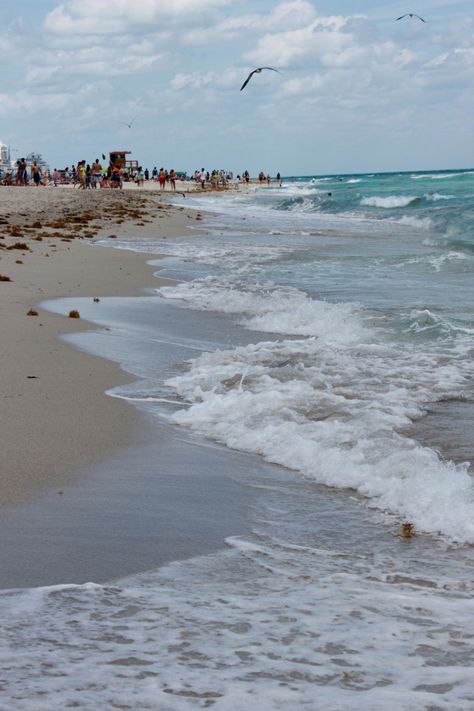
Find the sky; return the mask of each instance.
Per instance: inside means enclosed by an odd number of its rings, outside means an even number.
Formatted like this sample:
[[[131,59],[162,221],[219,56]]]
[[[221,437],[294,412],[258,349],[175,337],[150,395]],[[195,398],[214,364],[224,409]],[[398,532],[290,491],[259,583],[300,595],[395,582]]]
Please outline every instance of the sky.
[[[64,167],[85,158],[88,162],[112,150],[129,150],[143,167],[162,166],[190,172],[200,168],[298,175],[462,168],[474,167],[474,2],[467,0],[323,0],[0,0],[0,140],[11,146],[14,159],[35,150],[53,167]],[[255,74],[243,92],[240,88],[251,69],[267,65],[279,70]],[[395,19],[408,11],[420,14],[427,22],[413,18]]]

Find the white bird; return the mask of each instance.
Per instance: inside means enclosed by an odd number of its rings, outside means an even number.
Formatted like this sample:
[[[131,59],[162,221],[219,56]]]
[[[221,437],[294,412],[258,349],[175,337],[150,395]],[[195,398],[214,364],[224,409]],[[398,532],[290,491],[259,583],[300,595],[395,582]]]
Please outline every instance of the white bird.
[[[271,67],[259,67],[261,68],[257,68],[250,73],[241,88],[240,91],[242,91],[248,83],[253,75],[256,73],[261,73],[264,69],[274,71],[281,74],[282,73],[278,70]]]
[[[426,22],[422,17],[414,13],[407,13],[403,15],[397,18],[396,17],[396,21],[400,20],[407,16],[412,18],[415,17],[422,21],[422,22]]]

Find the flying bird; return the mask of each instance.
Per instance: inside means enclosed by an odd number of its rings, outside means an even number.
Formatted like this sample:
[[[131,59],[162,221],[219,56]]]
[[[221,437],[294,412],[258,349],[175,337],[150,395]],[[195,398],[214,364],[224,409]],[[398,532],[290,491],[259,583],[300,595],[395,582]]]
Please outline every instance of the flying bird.
[[[136,118],[136,115],[129,123],[123,121],[119,121],[117,122],[128,127],[129,128],[131,128]]]
[[[414,13],[407,13],[403,15],[397,18],[396,17],[396,21],[400,20],[407,16],[411,18],[415,17],[422,21],[422,22],[426,22],[422,17]]]
[[[240,91],[242,91],[246,86],[249,82],[252,76],[256,73],[261,73],[263,69],[274,71],[281,74],[282,73],[278,70],[271,67],[259,67],[261,68],[257,68],[250,73],[241,88]]]

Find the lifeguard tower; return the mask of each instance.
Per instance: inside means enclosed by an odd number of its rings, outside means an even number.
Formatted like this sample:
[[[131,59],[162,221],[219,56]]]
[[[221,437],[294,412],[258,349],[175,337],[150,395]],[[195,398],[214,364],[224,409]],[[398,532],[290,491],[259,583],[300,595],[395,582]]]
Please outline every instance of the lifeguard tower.
[[[110,151],[109,156],[110,166],[116,166],[129,173],[137,171],[139,166],[138,161],[129,159],[128,160],[126,156],[131,154],[131,151]]]

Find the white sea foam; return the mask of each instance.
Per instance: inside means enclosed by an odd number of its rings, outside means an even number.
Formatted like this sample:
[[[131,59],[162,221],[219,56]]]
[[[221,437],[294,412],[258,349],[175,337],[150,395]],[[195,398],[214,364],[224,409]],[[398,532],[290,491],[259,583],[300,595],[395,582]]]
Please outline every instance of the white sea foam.
[[[405,207],[418,199],[418,196],[398,196],[394,195],[385,197],[379,196],[367,197],[361,199],[361,205],[365,206],[385,208],[388,209],[392,208]]]
[[[240,316],[240,322],[250,329],[266,332],[283,334],[316,336],[326,342],[348,343],[357,341],[364,337],[365,327],[357,305],[348,303],[336,304],[311,299],[308,295],[292,287],[278,286],[272,283],[256,284],[215,277],[207,277],[169,287],[161,287],[158,292],[165,298],[177,300],[189,308],[216,311]]]
[[[455,195],[447,195],[439,193],[430,193],[424,196],[427,200],[435,202],[438,201],[448,200],[455,199]]]
[[[425,265],[438,273],[444,269],[453,269],[467,267],[471,267],[474,258],[472,255],[452,250],[439,254],[429,254],[416,256],[401,262],[397,266],[398,269],[406,265]],[[424,244],[431,245],[428,239]]]
[[[349,184],[361,183],[361,179],[350,179],[346,182]]]
[[[458,323],[454,323],[445,317],[441,315],[434,313],[428,309],[413,309],[407,314],[402,314],[401,319],[405,321],[405,326],[402,327],[403,332],[421,333],[431,331],[439,335],[449,336],[451,341],[455,335],[461,336],[465,335],[470,337],[474,336],[474,329],[464,324]],[[469,338],[466,343],[461,338],[457,345],[457,351],[459,355],[469,353],[471,342]]]
[[[183,242],[176,240],[163,241],[139,240],[133,238],[129,240],[123,239],[116,244],[117,248],[127,249],[165,256],[177,257],[184,260],[191,260],[198,263],[212,265],[224,262],[233,265],[251,261],[256,259],[262,263],[272,261],[292,250],[289,246],[276,247],[268,244],[264,247],[250,244],[239,245],[231,244],[227,245],[203,240],[191,242]]]
[[[428,217],[419,217],[408,215],[403,215],[402,217],[395,219],[390,217],[390,221],[398,224],[425,230],[432,228],[432,220]]]
[[[423,352],[412,347],[405,352],[377,344],[377,337],[369,325],[366,314],[354,303],[333,304],[312,299],[295,288],[210,277],[159,290],[164,297],[180,300],[186,307],[235,314],[248,329],[300,336],[313,336],[304,341],[265,342],[232,351],[205,354],[193,362],[190,372],[167,382],[191,407],[176,414],[174,420],[233,448],[260,454],[265,458],[332,486],[354,488],[378,506],[413,520],[419,528],[432,533],[440,532],[449,539],[474,542],[474,488],[466,465],[443,462],[435,452],[397,433],[423,414],[423,407],[434,400],[459,393],[474,369],[462,343],[446,359],[446,351]],[[430,319],[413,313],[402,331],[436,339],[441,335],[456,339],[456,328],[434,316]],[[435,269],[454,255],[418,256]]]
[[[285,197],[292,196],[298,197],[303,196],[312,196],[320,194],[325,194],[328,192],[315,187],[316,183],[294,183],[294,184],[285,185],[284,194]]]
[[[414,179],[427,179],[440,180],[447,179],[455,177],[460,177],[458,176],[470,173],[466,172],[464,173],[456,173],[434,174],[426,174],[412,175],[411,178]]]
[[[125,708],[147,711],[189,711],[193,709],[282,711],[317,708],[327,711],[381,711],[424,711],[428,708],[468,711],[472,708],[472,585],[443,571],[434,579],[424,578],[419,569],[408,575],[394,560],[311,546],[298,546],[263,536],[251,541],[236,537],[227,539],[228,549],[216,555],[172,564],[157,571],[115,582],[111,585],[79,585],[0,593],[2,684],[2,708],[12,711],[46,711],[73,708],[83,711]]]
[[[377,506],[399,514],[414,522],[422,530],[445,535],[448,539],[474,542],[474,487],[467,466],[442,461],[435,452],[398,433],[400,428],[409,426],[412,420],[421,416],[425,404],[445,395],[460,392],[471,368],[469,360],[447,361],[443,354],[403,353],[370,345],[339,348],[315,338],[302,341],[265,342],[233,350],[205,354],[193,362],[190,372],[167,381],[190,405],[189,409],[174,414],[174,421],[224,443],[230,447],[260,454],[268,460],[286,466],[329,486],[354,488]]]

